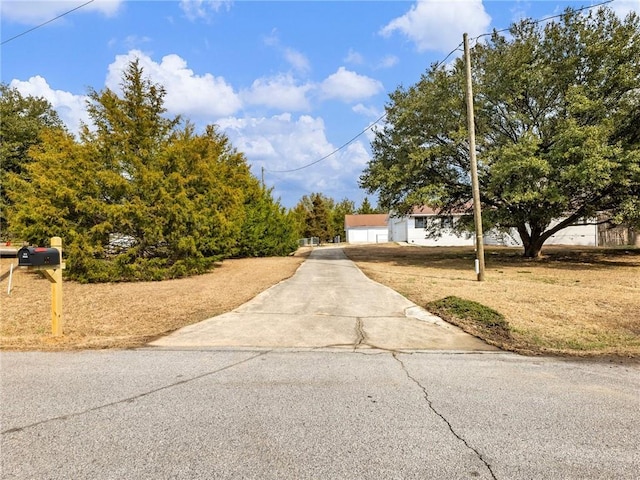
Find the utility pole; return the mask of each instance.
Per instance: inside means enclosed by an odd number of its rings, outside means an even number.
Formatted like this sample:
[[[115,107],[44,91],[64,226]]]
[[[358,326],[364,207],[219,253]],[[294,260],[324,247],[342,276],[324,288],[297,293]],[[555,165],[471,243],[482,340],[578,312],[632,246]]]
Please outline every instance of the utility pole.
[[[265,178],[264,180],[265,173],[265,169],[263,165],[261,168],[261,180],[262,188],[265,189]]]
[[[480,198],[477,166],[475,136],[474,107],[473,102],[472,81],[470,55],[467,32],[463,34],[466,76],[466,93],[467,115],[469,138],[469,153],[470,157],[472,186],[474,218],[475,223],[476,265],[477,281],[484,281],[485,264]]]

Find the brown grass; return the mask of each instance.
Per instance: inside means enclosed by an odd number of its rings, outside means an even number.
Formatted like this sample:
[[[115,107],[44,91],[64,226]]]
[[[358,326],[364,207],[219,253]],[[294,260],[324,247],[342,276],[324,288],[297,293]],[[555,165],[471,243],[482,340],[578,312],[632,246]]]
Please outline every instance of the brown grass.
[[[58,350],[104,348],[131,348],[140,346],[160,336],[185,326],[231,310],[251,299],[262,291],[291,276],[308,255],[304,250],[294,256],[284,257],[227,260],[208,274],[189,278],[159,282],[87,284],[65,281],[63,291],[64,336],[55,338],[51,334],[51,284],[37,273],[20,270],[14,271],[12,294],[7,294],[8,278],[0,282],[0,345],[2,349],[23,350]],[[1,274],[9,268],[10,259],[1,259]]]
[[[545,248],[543,260],[533,261],[522,258],[520,249],[488,248],[486,256],[486,282],[477,282],[474,270],[474,253],[472,249],[438,247],[432,248],[387,244],[364,246],[348,246],[345,251],[369,277],[396,290],[420,306],[451,295],[481,303],[503,314],[510,327],[510,335],[496,340],[486,339],[504,348],[523,353],[640,359],[640,249]],[[0,345],[2,349],[23,350],[60,350],[98,348],[133,348],[182,327],[233,309],[274,284],[291,276],[306,257],[308,250],[293,257],[228,260],[209,274],[173,281],[84,285],[68,281],[64,283],[64,337],[55,338],[50,335],[50,283],[35,273],[20,270],[14,275],[12,295],[7,295],[7,278],[0,282]],[[1,259],[0,274],[8,270],[9,260]],[[482,330],[460,324],[482,338]]]
[[[511,337],[503,340],[499,346],[514,351],[533,354],[548,353],[561,355],[640,358],[640,249],[616,249],[547,247],[541,260],[523,259],[520,249],[490,248],[486,251],[486,282],[477,282],[474,267],[475,251],[465,247],[422,247],[385,244],[366,246],[349,246],[344,252],[371,278],[394,289],[420,306],[451,295],[481,303],[503,314],[510,326]]]

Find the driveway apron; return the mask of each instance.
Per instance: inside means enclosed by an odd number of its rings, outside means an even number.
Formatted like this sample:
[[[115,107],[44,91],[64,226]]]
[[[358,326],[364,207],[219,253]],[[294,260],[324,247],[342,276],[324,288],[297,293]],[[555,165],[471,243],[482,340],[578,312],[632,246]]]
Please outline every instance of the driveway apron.
[[[397,351],[408,350],[481,351],[495,351],[495,348],[430,314],[398,293],[368,278],[345,255],[342,249],[337,247],[322,247],[315,249],[292,277],[270,288],[235,310],[186,327],[155,341],[151,345],[159,347],[232,347],[381,349]]]

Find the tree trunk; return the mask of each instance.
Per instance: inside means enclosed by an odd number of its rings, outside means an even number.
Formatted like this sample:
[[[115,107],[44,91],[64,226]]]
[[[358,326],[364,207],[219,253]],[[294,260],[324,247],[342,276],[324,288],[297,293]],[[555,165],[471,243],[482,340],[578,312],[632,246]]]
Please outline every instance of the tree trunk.
[[[530,258],[535,259],[540,258],[541,254],[541,250],[544,243],[544,241],[539,238],[538,239],[530,241],[528,245],[525,245],[523,256],[526,258]]]
[[[526,258],[531,258],[536,259],[540,257],[542,247],[547,237],[543,238],[540,234],[541,229],[537,228],[532,229],[530,233],[525,224],[517,225],[517,229],[523,243],[524,249],[523,256]]]

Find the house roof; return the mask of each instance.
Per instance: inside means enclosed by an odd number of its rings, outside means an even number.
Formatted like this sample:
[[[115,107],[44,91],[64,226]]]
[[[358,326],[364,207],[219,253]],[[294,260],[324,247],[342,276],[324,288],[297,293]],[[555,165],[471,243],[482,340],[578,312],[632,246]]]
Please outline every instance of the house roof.
[[[414,206],[410,214],[411,215],[439,215],[441,210],[437,210],[429,206]],[[472,207],[472,203],[468,203],[462,208],[457,208],[451,211],[450,215],[462,215],[466,214],[468,210]]]
[[[412,208],[411,214],[416,215],[422,214],[425,215],[436,215],[438,212],[431,207],[427,206],[416,206]]]
[[[345,228],[362,227],[387,227],[388,215],[386,214],[358,214],[356,215],[345,215]]]

